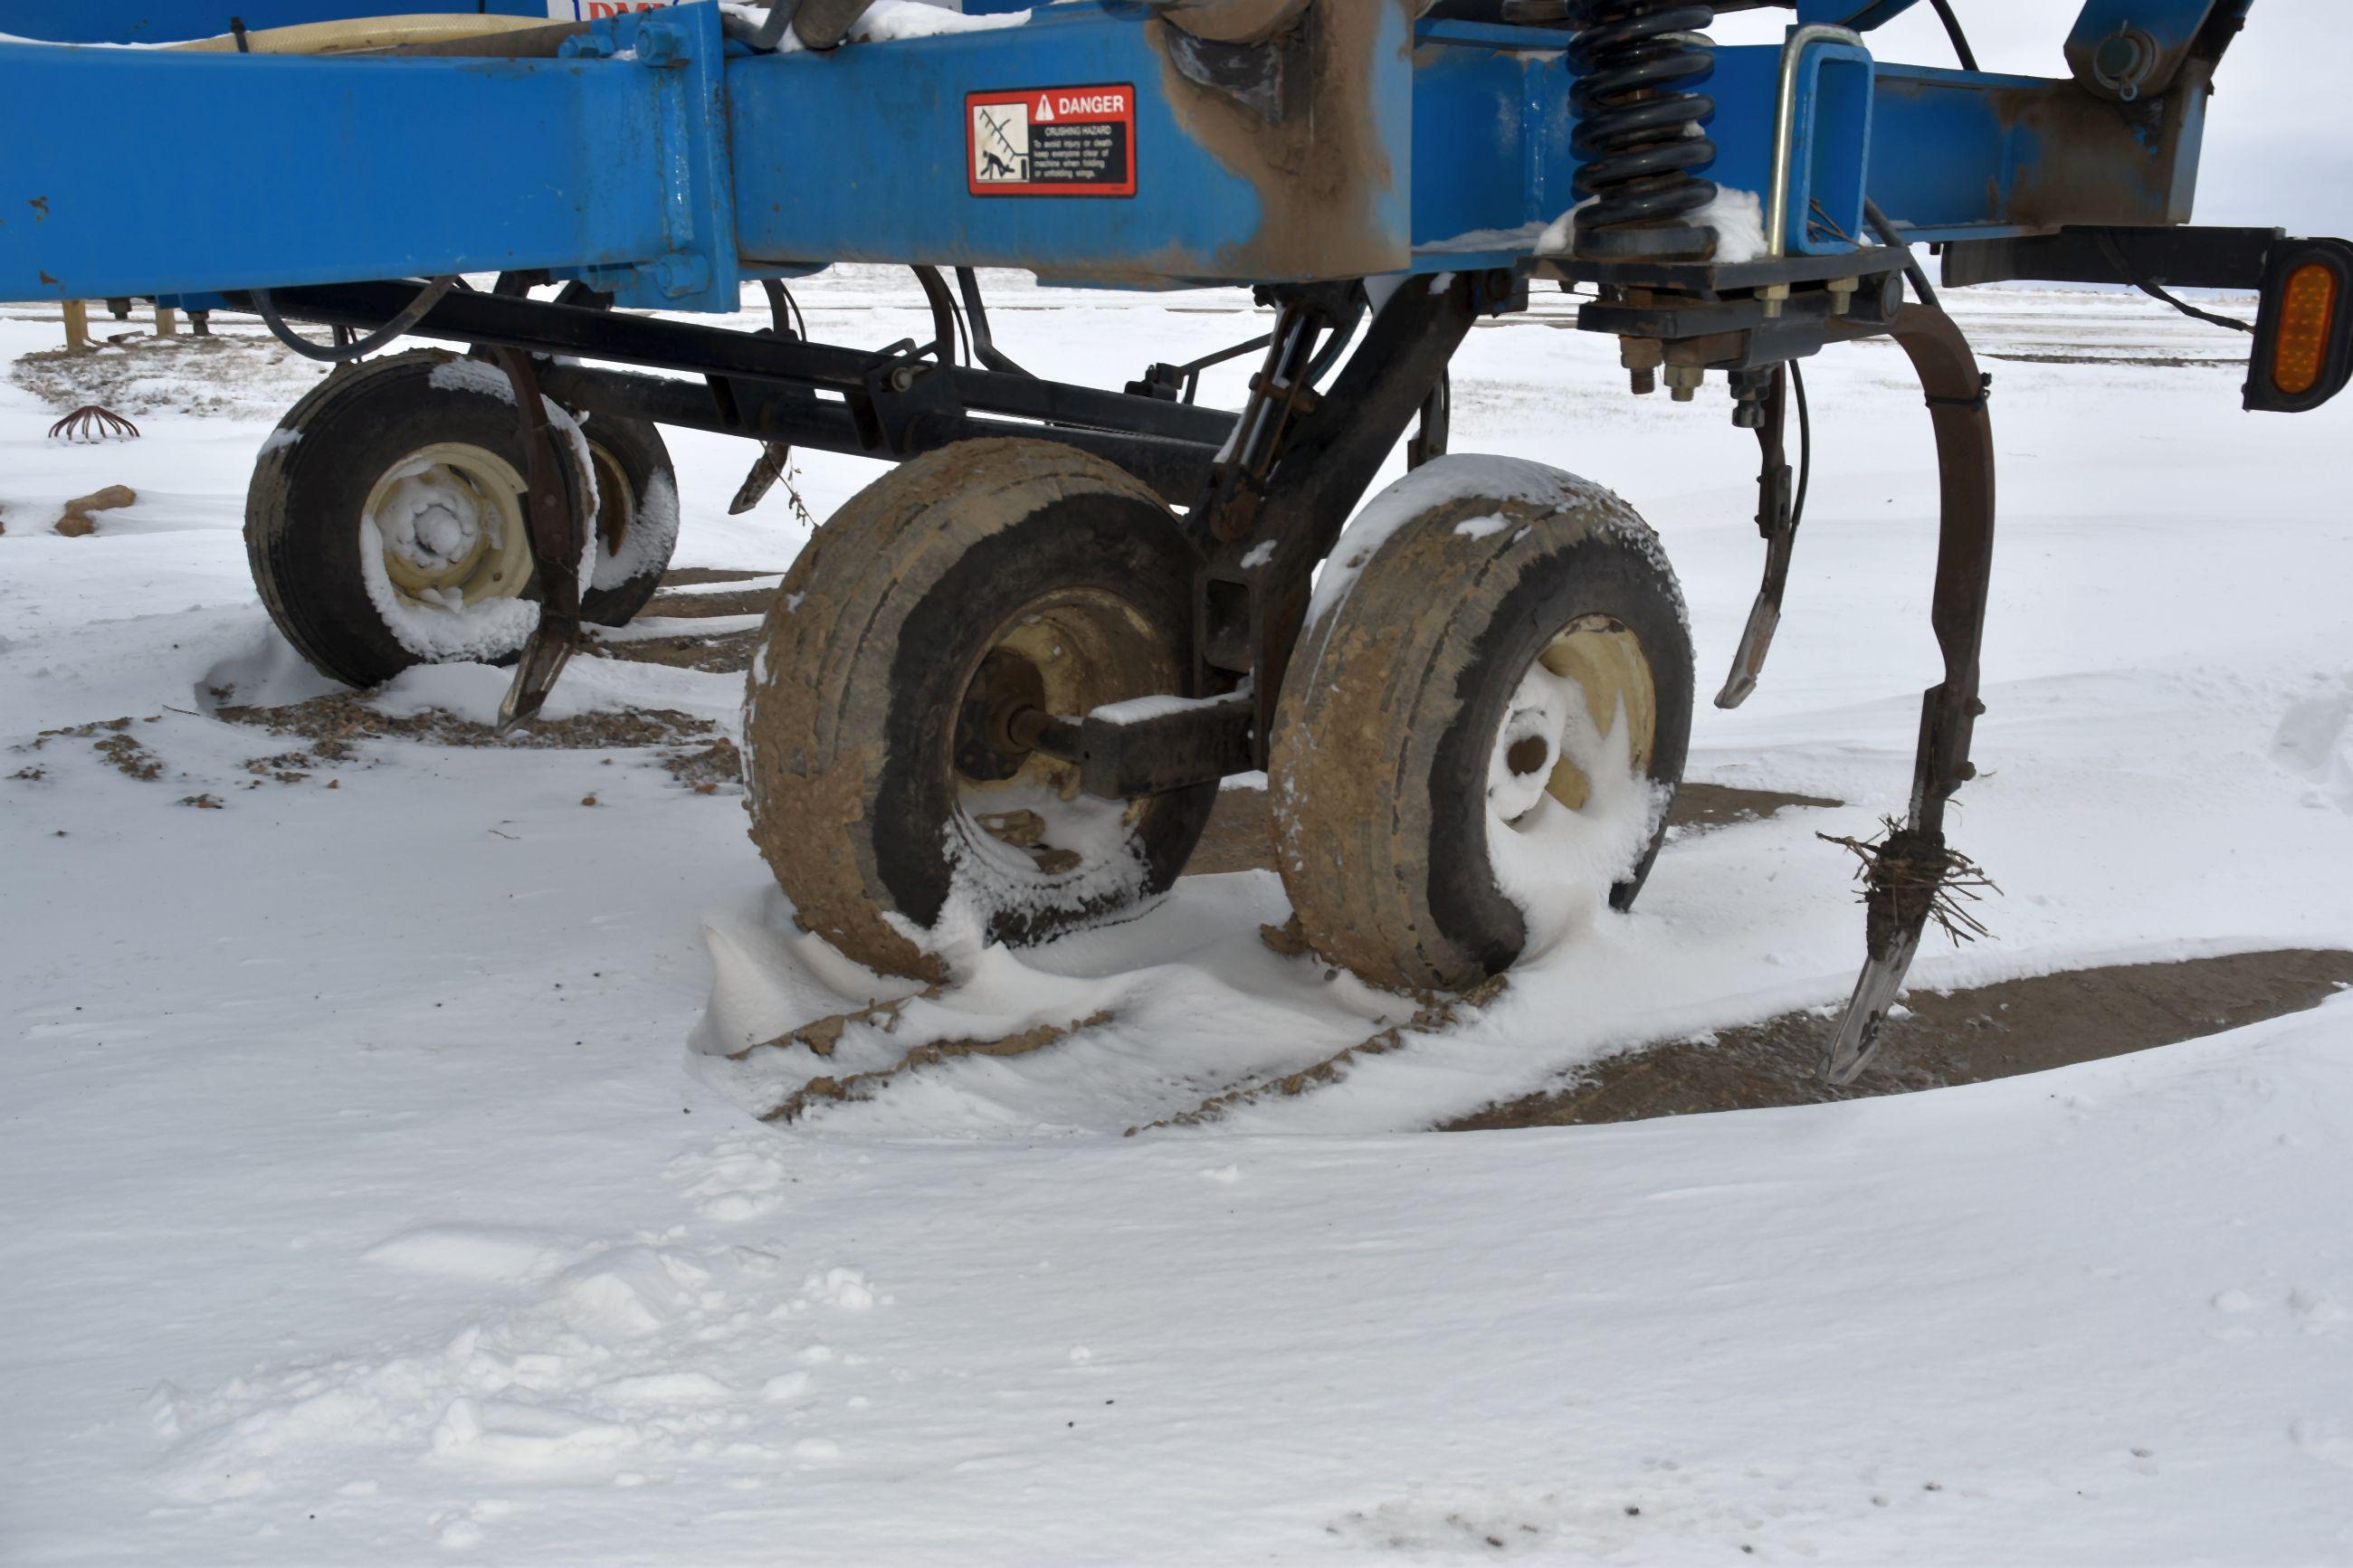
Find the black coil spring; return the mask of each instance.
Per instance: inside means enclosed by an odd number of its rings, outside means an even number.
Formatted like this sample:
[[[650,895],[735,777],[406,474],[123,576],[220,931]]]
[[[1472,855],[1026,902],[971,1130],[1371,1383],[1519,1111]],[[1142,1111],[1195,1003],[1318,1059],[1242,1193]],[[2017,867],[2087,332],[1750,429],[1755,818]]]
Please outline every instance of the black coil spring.
[[[1704,32],[1715,21],[1714,5],[1670,0],[1570,0],[1569,19],[1580,31],[1567,56],[1577,76],[1570,100],[1578,121],[1572,146],[1582,163],[1575,184],[1578,196],[1597,198],[1578,217],[1580,248],[1607,231],[1678,225],[1714,200],[1718,187],[1700,175],[1715,163],[1716,146],[1702,129],[1715,110],[1714,98],[1689,89],[1713,75],[1715,54]]]

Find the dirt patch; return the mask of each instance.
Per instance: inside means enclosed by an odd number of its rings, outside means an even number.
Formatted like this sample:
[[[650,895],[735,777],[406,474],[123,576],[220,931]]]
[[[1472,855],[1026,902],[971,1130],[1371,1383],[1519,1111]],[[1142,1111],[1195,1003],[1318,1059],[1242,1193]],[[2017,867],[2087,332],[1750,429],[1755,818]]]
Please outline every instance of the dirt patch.
[[[153,782],[163,774],[164,760],[128,732],[135,721],[126,716],[111,720],[42,731],[30,742],[10,748],[20,752],[43,751],[50,742],[69,739],[92,740],[94,751],[110,765],[126,776],[141,782]],[[37,782],[46,776],[46,770],[37,766],[18,770],[11,778],[25,782]],[[145,723],[159,722],[160,714],[145,718]]]
[[[489,726],[438,709],[404,716],[390,716],[370,706],[363,693],[332,693],[295,704],[271,708],[222,706],[216,714],[227,721],[256,726],[274,735],[301,736],[314,741],[313,754],[332,761],[349,756],[351,743],[359,740],[395,738],[450,746],[524,749],[604,750],[663,746],[712,736],[718,728],[712,721],[676,710],[628,709],[585,713],[557,720],[535,719],[503,735]]]
[[[593,657],[659,665],[710,673],[740,674],[748,670],[760,637],[756,628],[739,632],[702,636],[690,635],[616,641],[590,640],[582,650]],[[660,613],[649,608],[648,615]]]
[[[1276,1098],[1294,1098],[1344,1079],[1355,1061],[1398,1051],[1410,1037],[1439,1034],[1459,1026],[1464,1016],[1486,1005],[1508,987],[1508,976],[1494,976],[1470,992],[1458,996],[1429,996],[1408,1020],[1382,1030],[1299,1071],[1238,1087],[1209,1097],[1191,1110],[1126,1130],[1125,1136],[1176,1126],[1197,1126],[1214,1121],[1238,1107]],[[1262,928],[1273,945],[1282,934],[1270,928]]]
[[[1104,1010],[1063,1025],[1041,1024],[1026,1030],[990,1039],[963,1038],[931,1042],[913,1047],[896,1065],[839,1078],[815,1077],[759,1119],[771,1123],[790,1123],[820,1101],[844,1102],[870,1099],[892,1080],[912,1070],[966,1056],[1011,1057],[1031,1054],[1082,1032],[1112,1023],[1113,1013]],[[842,1031],[850,1022],[870,1022],[886,1016],[885,1034],[897,1020],[900,1004],[882,1008],[872,1008],[811,1025],[771,1045],[807,1044],[821,1055],[829,1056]]]
[[[60,415],[92,403],[121,414],[140,415],[173,409],[192,414],[249,416],[280,413],[325,372],[296,359],[267,337],[220,333],[205,339],[187,335],[162,338],[126,323],[96,351],[48,351],[20,355],[9,365],[9,378]]]
[[[1603,1123],[1746,1108],[1819,1103],[1984,1081],[2173,1044],[2310,1008],[2353,984],[2353,952],[2284,950],[2166,963],[2094,968],[1943,994],[1915,990],[1907,999],[1908,1015],[1890,1021],[1880,1052],[1859,1083],[1841,1089],[1821,1082],[1818,1067],[1836,1018],[1810,1012],[1787,1015],[1698,1038],[1642,1047],[1590,1065],[1556,1088],[1442,1124],[1441,1131],[1473,1131]]]
[[[640,613],[640,617],[688,619],[766,615],[777,591],[773,585],[738,592],[659,593]]]
[[[704,568],[670,568],[662,574],[661,586],[663,590],[740,582],[752,582],[777,576],[777,573],[760,573],[742,570]]]
[[[735,742],[723,737],[704,747],[668,749],[658,753],[656,761],[680,783],[702,795],[741,792],[743,785],[743,757]]]
[[[1681,784],[1669,819],[1671,826],[1692,832],[1767,819],[1785,810],[1799,808],[1835,808],[1846,804],[1839,800],[1766,790],[1755,790],[1697,783]]]
[[[2116,355],[2088,352],[2034,353],[1986,353],[1980,357],[2007,363],[2158,368],[2244,368],[2246,360],[2160,355]]]
[[[1185,872],[1187,876],[1273,868],[1271,812],[1264,788],[1229,788],[1221,791],[1208,825]],[[1800,807],[1831,808],[1844,804],[1835,800],[1762,790],[1749,790],[1713,784],[1685,784],[1678,793],[1669,825],[1688,833],[1769,818],[1786,809]]]
[[[704,620],[765,615],[775,596],[774,574],[706,569],[683,569],[665,574],[662,588],[639,613],[638,620]],[[706,634],[688,632],[668,637],[592,639],[583,650],[597,657],[724,674],[746,672],[758,645],[759,630],[754,627]],[[762,584],[740,592],[674,592],[740,582]]]
[[[126,776],[142,782],[152,782],[159,778],[163,770],[162,759],[128,734],[119,734],[94,742],[94,748],[111,765]]]

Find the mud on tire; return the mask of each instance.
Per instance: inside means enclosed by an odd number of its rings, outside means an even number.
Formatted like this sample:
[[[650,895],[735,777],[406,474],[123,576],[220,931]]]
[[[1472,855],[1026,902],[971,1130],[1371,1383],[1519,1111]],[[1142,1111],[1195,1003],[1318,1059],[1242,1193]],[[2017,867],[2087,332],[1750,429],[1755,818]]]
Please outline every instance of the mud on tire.
[[[938,981],[950,977],[945,947],[974,936],[1018,946],[1119,914],[1166,890],[1190,853],[1217,795],[1213,784],[1123,804],[1079,795],[1075,770],[1010,741],[999,720],[1018,704],[1067,717],[1112,702],[1187,689],[1195,553],[1164,504],[1138,481],[1105,461],[1046,440],[990,440],[964,443],[906,463],[863,490],[821,528],[779,588],[753,664],[744,718],[752,834],[804,923],[848,955],[879,971]],[[978,930],[946,930],[943,919],[967,910]]]
[[[1651,869],[1686,755],[1693,700],[1693,658],[1679,590],[1651,531],[1616,496],[1553,468],[1495,458],[1440,458],[1373,500],[1331,557],[1280,698],[1271,778],[1278,867],[1310,943],[1374,984],[1402,990],[1465,988],[1505,969],[1600,906],[1629,907]]]

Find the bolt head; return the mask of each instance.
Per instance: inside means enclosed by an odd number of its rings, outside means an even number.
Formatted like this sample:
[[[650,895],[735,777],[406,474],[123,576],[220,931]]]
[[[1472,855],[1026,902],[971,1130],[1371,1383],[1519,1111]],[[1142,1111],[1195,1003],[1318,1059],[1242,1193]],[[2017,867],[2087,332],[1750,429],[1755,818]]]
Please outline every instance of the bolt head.
[[[672,22],[649,21],[640,25],[637,34],[636,57],[640,64],[650,68],[670,68],[684,65],[688,47],[683,30]]]
[[[702,291],[711,285],[711,270],[708,262],[701,256],[687,252],[670,252],[658,259],[653,268],[654,281],[658,289],[668,297],[676,298]]]

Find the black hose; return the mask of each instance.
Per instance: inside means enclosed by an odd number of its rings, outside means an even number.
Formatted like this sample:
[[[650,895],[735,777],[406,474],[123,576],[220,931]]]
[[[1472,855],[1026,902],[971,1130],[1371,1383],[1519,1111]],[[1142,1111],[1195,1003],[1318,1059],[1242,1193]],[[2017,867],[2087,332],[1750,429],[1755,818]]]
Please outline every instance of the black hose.
[[[436,276],[412,303],[375,332],[346,344],[322,346],[295,334],[276,310],[269,289],[254,289],[248,291],[256,311],[275,338],[296,353],[320,363],[337,363],[355,359],[385,346],[415,327],[460,280],[457,274]]]
[[[2100,230],[2099,242],[2105,257],[2119,274],[2136,289],[2189,317],[2213,325],[2253,335],[2257,330],[2253,323],[2202,310],[2173,295],[2155,281],[2142,276],[2132,265],[2111,232]]]
[[[1942,22],[1957,56],[1962,68],[1973,72],[1979,68],[1972,49],[1951,6],[1951,0],[1929,0]]]
[[[1877,205],[1866,197],[1864,203],[1864,213],[1867,224],[1885,245],[1905,249],[1906,257],[1905,271],[1920,302],[1933,309],[1941,309],[1938,297],[1925,270],[1892,222]]]
[[[1792,359],[1788,364],[1798,416],[1799,437],[1799,457],[1797,486],[1792,504],[1790,529],[1793,533],[1802,521],[1806,507],[1810,478],[1812,439],[1809,405],[1800,363]]]

